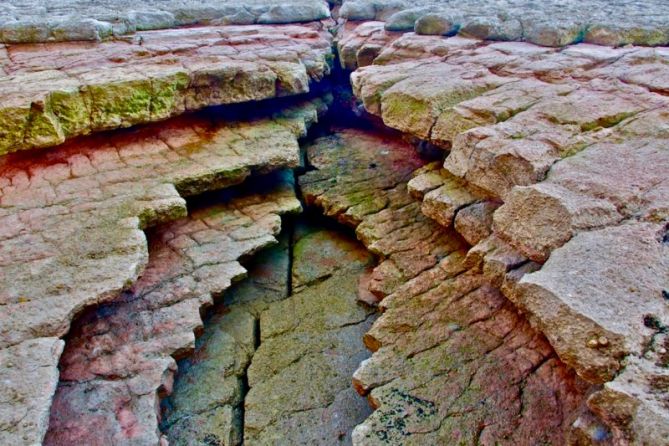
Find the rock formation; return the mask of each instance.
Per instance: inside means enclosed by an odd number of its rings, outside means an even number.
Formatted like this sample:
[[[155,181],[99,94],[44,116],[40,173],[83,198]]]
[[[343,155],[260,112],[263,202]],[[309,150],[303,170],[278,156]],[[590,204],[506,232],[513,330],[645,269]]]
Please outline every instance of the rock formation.
[[[0,443],[15,445],[374,444],[669,445],[669,10],[662,0],[523,1],[347,0],[137,1],[9,0],[0,17]]]

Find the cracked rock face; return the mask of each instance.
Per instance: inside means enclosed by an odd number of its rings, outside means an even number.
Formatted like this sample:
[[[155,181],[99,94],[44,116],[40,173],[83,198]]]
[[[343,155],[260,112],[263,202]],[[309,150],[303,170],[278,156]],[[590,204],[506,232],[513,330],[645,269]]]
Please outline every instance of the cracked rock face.
[[[54,400],[45,444],[103,444],[109,441],[121,444],[157,444],[160,437],[156,410],[159,394],[170,394],[172,389],[172,377],[176,365],[172,356],[178,356],[193,348],[195,330],[202,325],[199,311],[201,307],[211,305],[212,295],[219,294],[247,272],[236,260],[275,242],[281,225],[280,214],[299,211],[302,207],[294,195],[292,183],[275,177],[265,180],[270,186],[266,192],[244,193],[218,204],[210,204],[192,210],[188,217],[158,227],[149,234],[149,262],[141,279],[118,299],[86,313],[78,320],[75,330],[70,334],[60,363],[61,381]],[[223,386],[223,391],[231,391],[233,385]],[[252,326],[237,329],[254,330]]]
[[[161,120],[209,106],[246,102],[304,93],[310,91],[310,82],[318,81],[328,74],[332,57],[328,33],[319,24],[307,26],[215,26],[136,33],[132,38],[99,43],[78,42],[37,45],[9,45],[0,49],[0,154],[28,149],[55,146],[74,136]]]
[[[109,137],[90,138],[35,156],[9,156],[1,161],[2,192],[0,213],[3,223],[0,270],[0,286],[3,311],[0,315],[2,348],[10,348],[32,339],[48,339],[66,334],[72,318],[86,306],[114,299],[137,278],[148,262],[146,239],[140,228],[183,217],[186,212],[185,200],[179,194],[191,195],[241,182],[252,173],[295,166],[299,163],[298,136],[304,132],[306,122],[313,122],[322,103],[315,101],[286,114],[291,117],[279,119],[260,118],[253,121],[222,124],[203,115],[181,118],[157,127],[150,127]],[[20,423],[8,423],[6,431],[7,440],[28,435],[30,442],[39,442],[45,430],[49,399],[44,397],[34,411]],[[7,407],[20,407],[33,390],[11,381],[7,386],[20,392],[6,402]],[[1,413],[10,421],[15,415],[8,408]],[[26,366],[37,377],[41,370]]]
[[[587,412],[584,402],[592,388],[562,363],[543,336],[531,327],[499,290],[491,286],[477,264],[470,268],[466,258],[466,245],[456,234],[425,218],[405,187],[411,176],[407,171],[422,163],[411,146],[397,143],[391,153],[402,154],[396,158],[384,156],[385,142],[381,136],[348,130],[317,140],[307,148],[308,159],[318,169],[300,177],[300,184],[307,200],[321,206],[327,215],[332,215],[357,227],[357,235],[367,247],[385,258],[372,274],[376,281],[392,285],[381,288],[390,294],[380,304],[384,312],[365,336],[365,344],[375,352],[371,358],[363,362],[354,374],[354,385],[362,394],[366,394],[376,411],[353,431],[353,444],[469,444],[496,442],[514,444],[530,439],[556,444],[565,443],[570,436],[571,426],[581,412]],[[364,160],[376,152],[377,167],[386,173],[381,180],[374,177]],[[432,259],[422,250],[426,239],[433,248],[441,248]],[[373,208],[358,206],[372,199],[382,205]],[[390,189],[387,181],[395,181]]]
[[[279,244],[262,251],[248,264],[248,277],[229,288],[223,296],[222,304],[215,307],[212,315],[205,321],[203,334],[196,342],[196,349],[192,355],[179,362],[172,396],[163,402],[163,417],[161,427],[171,445],[186,445],[196,443],[212,443],[226,445],[241,444],[244,433],[243,405],[246,392],[246,371],[260,341],[258,327],[261,312],[272,302],[284,299],[289,295],[290,253],[290,239],[285,229],[278,238]]]
[[[370,414],[369,405],[351,388],[351,376],[359,363],[369,355],[361,339],[373,322],[373,310],[357,301],[358,279],[373,261],[372,255],[362,246],[339,233],[326,229],[316,230],[306,227],[296,232],[292,267],[293,277],[300,277],[298,292],[284,300],[270,304],[260,317],[260,345],[253,358],[248,371],[249,392],[244,403],[244,443],[249,444],[351,444],[351,431]]]
[[[356,21],[383,20],[388,31],[414,31],[419,34],[432,35],[461,35],[485,40],[524,41],[546,46],[563,46],[583,41],[597,45],[620,46],[628,44],[655,46],[667,45],[669,41],[667,29],[669,13],[666,3],[659,0],[645,0],[638,2],[597,0],[577,1],[544,0],[539,4],[526,0],[506,0],[458,2],[454,0],[345,0],[338,14],[343,18]]]
[[[667,409],[661,409],[666,370],[658,356],[664,348],[660,339],[667,325],[666,288],[669,278],[666,247],[667,201],[667,96],[664,47],[653,50],[634,47],[611,49],[580,44],[557,51],[519,43],[484,44],[459,38],[437,38],[409,34],[388,41],[371,63],[352,74],[354,89],[368,111],[381,117],[386,124],[450,150],[441,169],[438,164],[418,174],[409,185],[411,193],[423,200],[423,212],[446,227],[452,226],[474,246],[468,253],[466,265],[479,265],[486,279],[522,310],[550,342],[562,361],[591,383],[606,385],[588,399],[588,407],[611,427],[613,441],[637,444],[664,444],[663,433],[649,426],[666,423]],[[450,63],[450,77],[428,77]],[[588,414],[575,421],[574,428],[587,424]]]
[[[180,0],[104,0],[88,1],[66,0],[11,0],[3,4],[3,10],[0,14],[0,42],[11,43],[34,43],[52,41],[93,41],[121,36],[139,31],[198,25],[238,25],[307,22],[328,18],[330,13],[327,3],[322,0],[207,0],[194,3]]]

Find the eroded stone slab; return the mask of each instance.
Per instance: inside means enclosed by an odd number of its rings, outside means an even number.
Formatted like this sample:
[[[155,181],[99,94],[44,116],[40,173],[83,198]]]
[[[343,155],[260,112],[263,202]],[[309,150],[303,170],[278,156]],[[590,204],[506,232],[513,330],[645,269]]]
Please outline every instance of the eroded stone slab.
[[[504,199],[515,185],[529,185],[542,181],[554,163],[616,134],[619,142],[628,141],[632,143],[658,132],[648,128],[646,132],[624,133],[622,129],[640,116],[651,116],[667,109],[665,64],[668,54],[664,48],[654,50],[635,47],[612,49],[583,44],[556,50],[520,43],[501,43],[483,44],[472,39],[430,37],[407,34],[386,45],[372,65],[361,68],[352,74],[353,91],[369,112],[381,117],[386,125],[452,150],[445,163],[446,170],[494,198]]]
[[[669,35],[667,31],[669,12],[665,3],[660,0],[646,0],[632,3],[622,0],[610,1],[604,0],[570,1],[548,0],[537,3],[525,0],[469,1],[465,3],[451,0],[345,0],[338,14],[342,17],[351,20],[383,20],[387,30],[400,31],[415,31],[420,34],[439,35],[450,35],[459,34],[488,40],[525,41],[548,46],[562,46],[583,41],[594,44],[616,46],[631,44],[658,46],[669,44]]]
[[[365,245],[384,259],[373,272],[370,287],[384,298],[379,305],[385,310],[365,337],[365,344],[375,352],[371,358],[363,362],[354,375],[354,384],[360,393],[367,394],[376,411],[353,432],[353,444],[436,444],[496,442],[513,444],[531,439],[562,445],[571,437],[572,425],[582,412],[589,413],[584,403],[592,388],[559,360],[548,343],[498,290],[490,285],[482,263],[468,264],[467,245],[452,231],[423,216],[417,202],[410,197],[406,188],[407,176],[399,174],[412,158],[410,146],[392,147],[403,155],[395,162],[385,162],[382,140],[372,143],[371,137],[348,137],[346,133],[318,140],[306,148],[311,162],[318,169],[301,176],[299,181],[307,201],[322,207],[326,213],[357,226],[356,232]],[[364,160],[376,150],[377,166],[383,168],[388,179],[398,175],[395,188],[370,181]],[[351,211],[363,196],[385,197],[388,205],[362,215]],[[595,418],[592,432],[606,445],[608,430]],[[423,241],[440,250],[427,257]],[[358,183],[368,185],[365,195],[358,190]],[[435,170],[419,169],[420,176]],[[359,219],[341,218],[348,215],[360,215]]]
[[[249,392],[245,400],[244,441],[249,444],[351,444],[351,430],[369,415],[370,411],[366,401],[355,392],[351,385],[351,374],[368,355],[361,338],[373,321],[373,310],[357,301],[358,279],[373,262],[373,257],[364,247],[340,233],[330,230],[298,227],[295,249],[293,253],[293,277],[299,279],[300,291],[286,299],[269,305],[260,318],[260,345],[248,370]]]
[[[6,348],[33,339],[63,336],[68,331],[71,319],[87,306],[113,299],[134,282],[147,264],[148,254],[143,228],[185,216],[186,208],[183,197],[239,183],[253,172],[261,173],[281,167],[293,167],[299,163],[298,136],[304,134],[306,124],[315,121],[323,104],[318,101],[287,111],[289,118],[259,118],[245,122],[222,123],[205,115],[185,117],[160,125],[103,137],[85,139],[46,153],[4,156],[1,168],[0,217],[3,229],[0,256],[1,347]],[[15,400],[17,412],[33,403],[29,393]],[[19,425],[3,422],[9,439],[21,434]],[[38,420],[24,421],[37,426]],[[13,419],[10,411],[2,411]],[[39,411],[29,412],[37,416]]]
[[[183,355],[194,347],[194,331],[202,326],[199,309],[211,305],[213,298],[247,273],[237,260],[274,243],[281,226],[280,214],[299,212],[302,207],[295,196],[290,172],[272,175],[227,198],[209,197],[205,205],[192,209],[189,217],[157,227],[149,235],[149,262],[141,279],[118,299],[87,312],[81,317],[70,335],[60,363],[61,380],[53,405],[45,444],[102,444],[111,441],[121,444],[158,444],[160,440],[158,405],[159,397],[171,393],[173,376],[176,366],[173,356]],[[223,366],[220,377],[232,374],[242,374],[254,343],[254,324],[252,319],[223,314],[227,335],[242,344],[237,346],[220,345],[209,348],[233,349],[236,354],[228,358],[228,373]],[[240,380],[236,377],[214,388],[221,399],[228,395],[230,406],[221,408],[210,424],[233,423],[228,412],[235,409],[234,392],[240,398]],[[212,388],[204,386],[190,390],[180,388],[179,397],[190,398],[193,414],[197,415],[207,407],[202,399],[212,397]],[[181,410],[188,410],[181,407],[181,399],[172,402]],[[200,349],[197,354],[206,356],[206,352]],[[226,332],[212,334],[224,337]]]
[[[125,35],[138,31],[169,28],[190,25],[224,25],[233,24],[237,25],[306,22],[328,18],[330,14],[327,2],[320,0],[245,0],[240,1],[222,0],[208,0],[192,3],[179,0],[98,0],[94,2],[83,2],[75,0],[11,0],[3,4],[4,8],[0,15],[0,42],[13,43],[31,43],[51,41],[68,41],[97,40]]]
[[[208,106],[253,101],[308,92],[312,83],[329,74],[332,55],[329,35],[319,23],[308,26],[220,26],[141,32],[131,38],[100,43],[80,42],[31,45],[10,45],[5,48],[6,58],[0,58],[0,154],[34,148],[55,146],[72,137],[98,131],[157,121]]]

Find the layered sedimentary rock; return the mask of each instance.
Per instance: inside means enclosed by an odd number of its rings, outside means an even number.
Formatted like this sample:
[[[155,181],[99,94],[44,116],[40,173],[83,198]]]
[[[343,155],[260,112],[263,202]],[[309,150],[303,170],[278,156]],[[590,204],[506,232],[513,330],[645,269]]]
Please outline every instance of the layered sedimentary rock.
[[[365,342],[375,353],[354,373],[354,383],[359,392],[367,394],[376,411],[353,431],[353,444],[416,444],[498,442],[513,444],[531,439],[556,444],[565,443],[570,435],[571,425],[580,413],[588,410],[583,405],[592,387],[579,378],[560,361],[543,336],[531,327],[500,292],[489,284],[480,264],[467,262],[467,245],[453,232],[428,219],[421,213],[419,203],[410,197],[406,187],[412,171],[423,163],[410,145],[373,134],[352,130],[340,130],[331,136],[318,139],[307,148],[308,161],[317,169],[300,177],[300,184],[307,202],[321,206],[325,213],[355,227],[360,240],[383,259],[373,272],[369,287],[385,298],[379,303],[384,312],[365,336]],[[601,425],[593,424],[594,434],[604,439],[608,433]]]
[[[434,35],[452,35],[459,34],[484,40],[524,41],[547,46],[562,46],[584,41],[592,44],[615,46],[630,44],[656,46],[668,44],[669,8],[660,0],[644,0],[639,2],[592,0],[585,2],[575,1],[545,0],[538,4],[524,0],[469,1],[465,3],[452,0],[345,0],[339,12],[340,16],[351,21],[380,20],[385,21],[385,28],[392,31],[414,31],[419,34]]]
[[[357,394],[351,386],[351,376],[361,361],[370,355],[361,340],[373,321],[373,309],[357,302],[358,280],[373,261],[373,256],[354,240],[332,230],[302,226],[297,228],[293,249],[292,277],[299,278],[297,291],[285,300],[273,303],[261,314],[259,327],[260,343],[248,370],[249,391],[244,402],[244,443],[249,444],[351,444],[351,431],[370,414],[370,409],[366,401]]]
[[[1,198],[2,234],[0,280],[2,348],[30,348],[26,342],[36,338],[41,345],[51,341],[51,357],[56,358],[63,344],[55,338],[67,333],[71,318],[87,306],[111,300],[135,281],[148,262],[147,244],[142,228],[186,216],[186,203],[182,197],[240,183],[253,172],[262,173],[282,167],[293,167],[299,164],[297,137],[305,133],[305,125],[315,121],[324,104],[318,100],[285,112],[285,118],[260,118],[244,122],[221,122],[205,115],[180,118],[165,124],[113,135],[89,138],[37,155],[15,155],[3,157]],[[27,443],[39,442],[46,428],[49,398],[40,397],[38,407],[30,397],[36,391],[26,384],[32,380],[27,370],[49,389],[53,388],[53,375],[47,379],[44,369],[15,363],[10,380],[5,381],[3,394],[10,395],[2,408],[4,440],[10,443],[27,435]],[[27,351],[18,356],[29,361],[32,356]],[[23,416],[23,406],[30,407],[29,416]]]
[[[51,41],[73,41],[100,40],[146,30],[163,29],[191,25],[225,25],[232,24],[247,25],[257,23],[267,24],[278,23],[308,22],[328,18],[330,13],[327,3],[322,0],[216,0],[207,0],[194,3],[177,0],[97,0],[93,2],[84,2],[73,0],[10,0],[3,4],[3,10],[0,14],[0,42],[13,43],[33,43]]]
[[[308,92],[312,81],[318,81],[329,73],[332,56],[328,34],[319,24],[308,26],[217,26],[136,33],[132,38],[99,43],[80,42],[33,45],[8,45],[0,50],[0,154],[33,148],[55,146],[74,136],[161,120],[208,106],[253,101]]]
[[[241,444],[244,432],[243,407],[247,389],[246,371],[259,343],[259,320],[261,312],[272,302],[287,298],[290,292],[290,229],[283,224],[283,230],[278,238],[279,244],[262,251],[248,263],[248,277],[228,289],[208,319],[204,321],[203,335],[197,339],[194,353],[178,363],[179,371],[175,378],[173,395],[163,402],[163,417],[161,427],[171,445],[199,443],[211,443],[227,445]]]
[[[453,225],[474,246],[467,263],[480,265],[489,283],[502,290],[546,336],[562,361],[591,383],[605,383],[605,389],[589,398],[589,407],[612,426],[614,441],[662,445],[667,432],[649,426],[668,424],[662,401],[666,396],[663,333],[669,319],[665,299],[669,270],[666,237],[669,153],[666,149],[667,95],[666,49],[623,48],[619,50],[580,44],[557,51],[519,43],[486,44],[461,38],[437,38],[408,34],[388,42],[371,64],[352,74],[354,89],[368,111],[381,117],[386,124],[450,150],[441,169],[437,164],[411,181],[409,190],[423,199],[423,212],[445,226]],[[416,58],[408,50],[418,47]],[[449,76],[433,76],[441,70]]]
[[[200,309],[212,304],[212,295],[219,294],[247,272],[237,260],[273,243],[281,227],[280,214],[299,212],[302,207],[295,197],[292,181],[275,174],[264,179],[266,192],[256,181],[253,192],[241,192],[230,198],[223,196],[220,203],[212,196],[207,198],[208,204],[192,209],[189,217],[157,227],[149,233],[149,262],[140,280],[117,300],[100,306],[84,314],[68,337],[60,365],[61,381],[54,400],[45,444],[158,444],[160,436],[157,409],[159,396],[171,393],[173,376],[176,366],[173,356],[178,356],[193,348],[195,330],[201,326]]]

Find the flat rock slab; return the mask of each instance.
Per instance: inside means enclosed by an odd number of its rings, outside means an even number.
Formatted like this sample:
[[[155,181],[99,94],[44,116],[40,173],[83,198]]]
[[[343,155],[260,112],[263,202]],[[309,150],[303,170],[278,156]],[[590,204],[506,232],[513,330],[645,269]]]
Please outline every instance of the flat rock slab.
[[[316,101],[286,112],[291,118],[261,118],[244,122],[221,122],[202,115],[174,120],[164,124],[102,137],[88,138],[46,153],[5,156],[0,162],[0,219],[2,228],[0,254],[0,295],[3,311],[0,315],[0,345],[5,348],[33,339],[63,336],[68,330],[71,319],[87,306],[114,299],[136,280],[148,262],[147,242],[142,228],[186,216],[186,203],[180,194],[187,196],[240,183],[253,172],[262,173],[282,167],[293,167],[299,164],[298,136],[304,134],[306,123],[315,121],[323,103]],[[20,438],[28,431],[33,442],[39,442],[47,425],[41,424],[35,429],[36,420],[25,419],[23,423],[5,425],[11,438]],[[10,400],[19,407],[32,404],[27,394]]]
[[[200,24],[224,25],[233,24],[245,25],[257,23],[263,24],[305,22],[328,18],[330,13],[327,3],[322,0],[206,0],[194,3],[181,0],[97,0],[93,2],[73,0],[11,0],[3,3],[3,10],[0,14],[0,42],[29,43],[52,41],[69,41],[98,40],[145,30],[161,29]]]
[[[140,280],[116,300],[86,312],[73,327],[60,363],[61,381],[55,395],[45,445],[77,444],[103,444],[110,441],[121,444],[158,444],[160,440],[157,407],[159,395],[170,394],[176,364],[172,356],[183,355],[194,347],[194,330],[202,326],[200,308],[212,305],[212,295],[218,295],[247,272],[236,260],[276,242],[275,238],[281,227],[280,214],[300,212],[301,206],[294,193],[291,171],[272,175],[261,183],[252,184],[231,199],[223,195],[218,205],[214,196],[208,198],[209,204],[193,209],[189,217],[157,227],[149,233],[149,262]],[[253,322],[236,319],[234,323],[243,343],[243,333],[252,333],[246,344],[253,346]],[[235,382],[225,382],[217,388],[219,392],[234,392]],[[244,370],[243,357],[237,367]]]
[[[332,54],[329,35],[319,23],[309,26],[220,26],[141,32],[131,38],[100,43],[88,42],[50,43],[35,45],[9,45],[0,49],[0,154],[33,148],[55,146],[74,136],[161,120],[190,111],[209,106],[253,101],[308,92],[312,81],[318,81],[329,73]]]
[[[425,164],[412,146],[393,135],[350,129],[341,129],[331,135],[317,139],[306,148],[308,161],[317,169],[300,176],[299,182],[307,204],[319,206],[326,215],[355,228],[357,236],[372,252],[380,256],[384,261],[371,275],[370,289],[379,298],[389,294],[400,284],[438,263],[441,257],[462,245],[460,240],[420,212],[420,203],[411,198],[405,189],[415,170]]]
[[[450,35],[459,34],[488,40],[523,41],[549,46],[563,46],[582,41],[600,45],[619,46],[629,44],[656,46],[669,44],[669,6],[661,0],[646,0],[635,2],[620,0],[597,0],[577,1],[545,0],[538,3],[526,0],[498,0],[490,1],[478,0],[463,2],[451,0],[344,0],[338,16],[351,20],[381,20],[385,22],[385,28],[394,31],[414,31],[420,34],[437,35]]]
[[[353,444],[474,444],[481,442],[516,444],[529,439],[563,444],[571,434],[572,423],[585,408],[585,401],[592,387],[560,361],[544,337],[528,323],[475,266],[471,271],[466,262],[467,245],[456,233],[423,216],[418,201],[411,198],[407,189],[411,168],[423,164],[411,146],[397,141],[390,148],[381,135],[346,129],[317,140],[307,147],[308,160],[318,169],[300,177],[299,182],[307,202],[323,207],[325,213],[354,226],[361,241],[384,260],[373,270],[370,288],[384,298],[379,305],[385,310],[365,336],[365,344],[375,352],[354,374],[354,384],[359,392],[366,395],[377,410],[353,431]],[[606,436],[608,431],[595,421],[595,431]],[[384,171],[383,179],[375,179],[374,168]],[[417,174],[424,174],[430,171],[423,167]],[[375,207],[360,203],[380,203]]]
[[[372,255],[360,244],[338,232],[326,229],[298,227],[293,255],[293,276],[302,278],[300,290],[286,299],[272,304],[260,316],[260,344],[248,370],[248,383],[250,388],[244,403],[244,442],[248,444],[268,445],[275,444],[351,444],[351,433],[354,427],[365,419],[371,411],[366,400],[357,394],[351,384],[351,376],[360,363],[370,355],[361,340],[374,319],[374,310],[357,302],[358,279],[374,261]],[[304,275],[306,263],[312,263],[309,274]]]
[[[278,236],[279,244],[268,248],[255,255],[248,265],[248,276],[227,290],[209,318],[205,320],[203,335],[196,340],[196,348],[193,354],[179,362],[172,395],[162,402],[163,416],[160,427],[171,445],[186,445],[211,442],[224,445],[240,445],[244,436],[243,407],[246,390],[246,372],[259,342],[259,315],[273,302],[285,299],[289,294],[290,258],[290,231],[284,227],[282,233]]]

